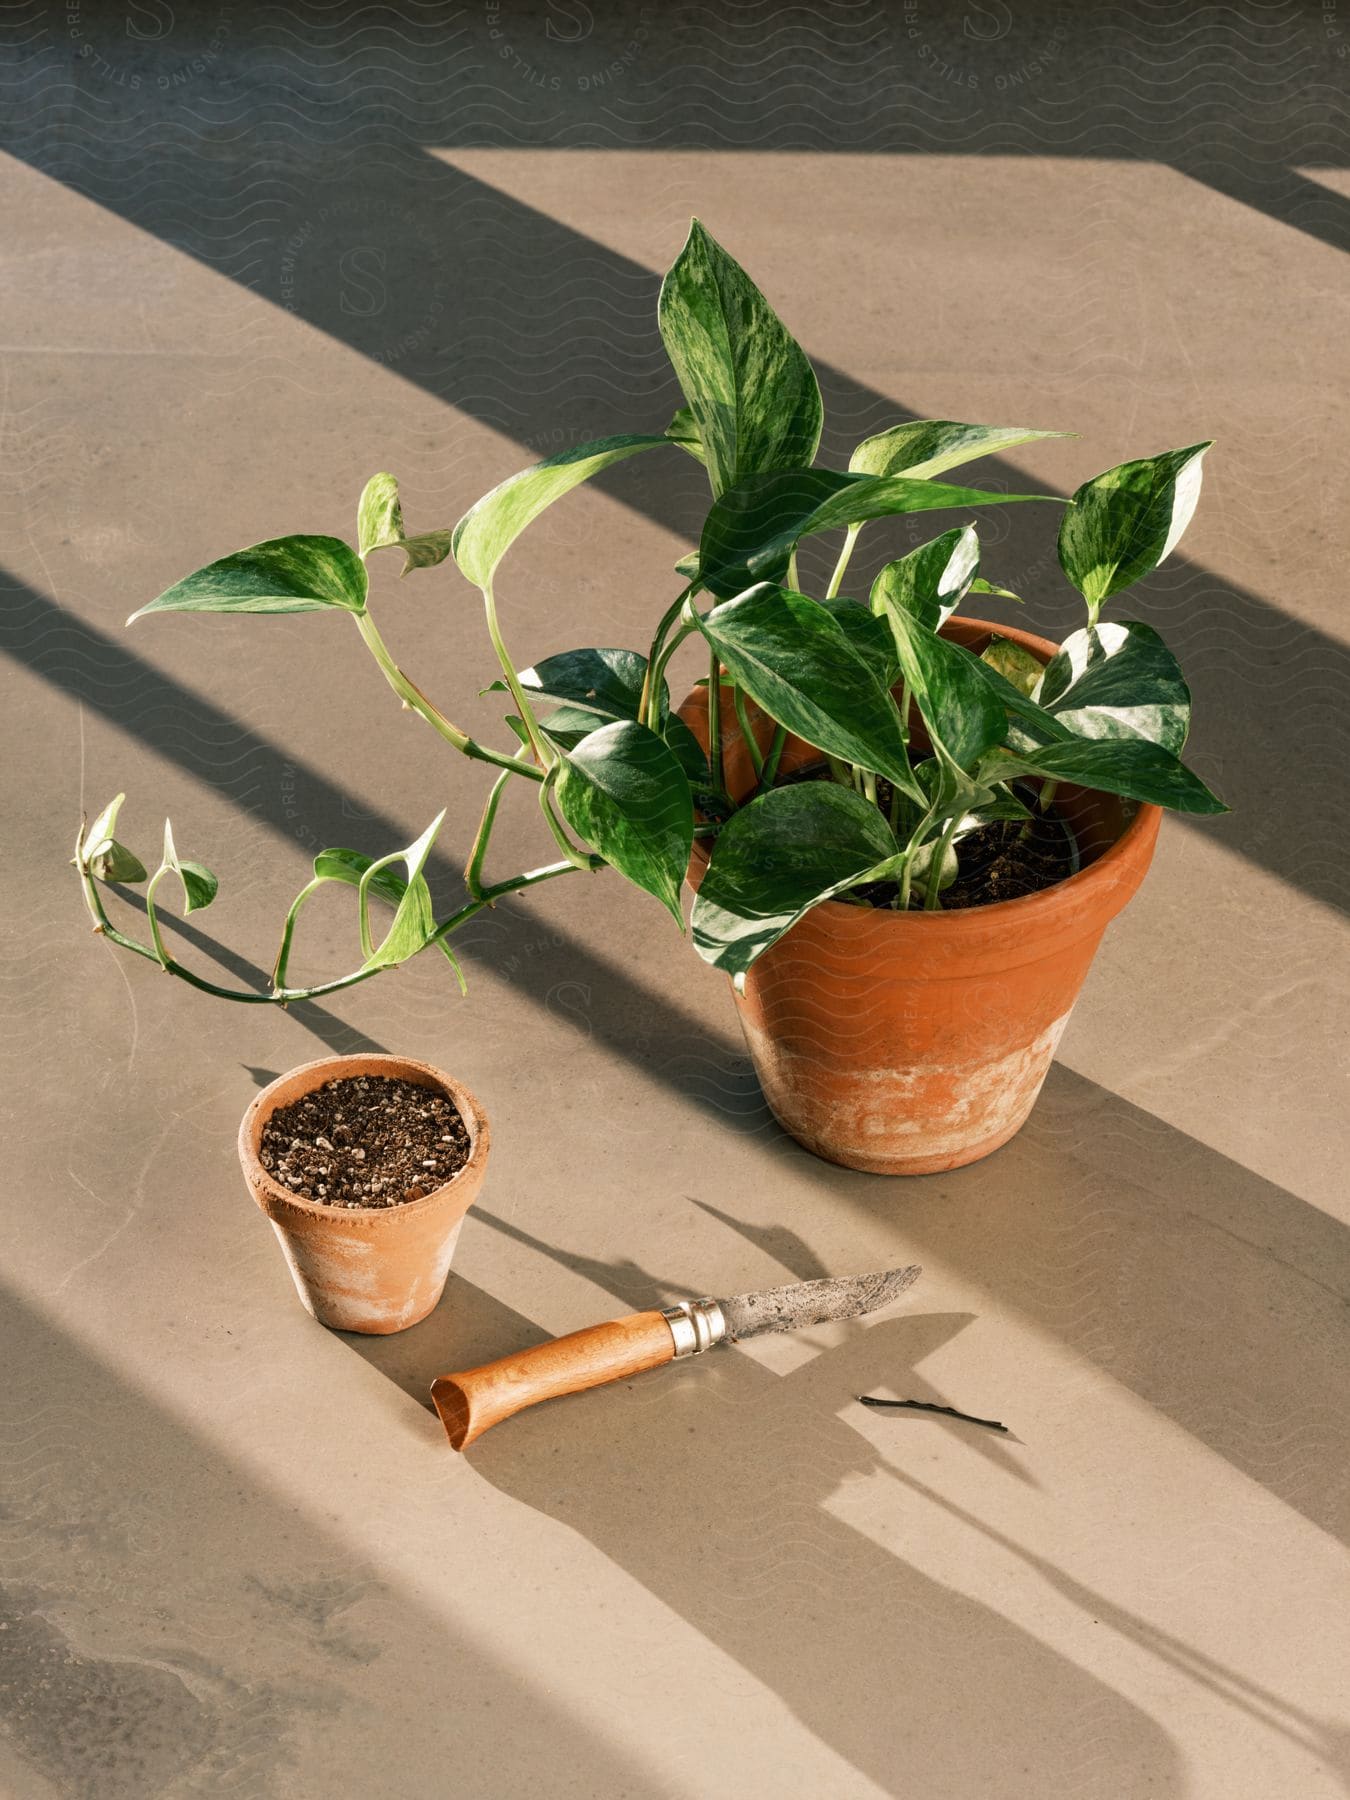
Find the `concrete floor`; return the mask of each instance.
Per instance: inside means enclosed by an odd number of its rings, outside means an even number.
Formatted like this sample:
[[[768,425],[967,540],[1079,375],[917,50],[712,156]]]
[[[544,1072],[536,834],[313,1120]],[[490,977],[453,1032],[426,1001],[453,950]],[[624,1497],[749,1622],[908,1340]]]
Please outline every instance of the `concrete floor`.
[[[293,0],[284,6],[16,0],[3,11],[5,655],[6,1214],[0,1344],[0,1790],[18,1800],[168,1796],[912,1796],[914,1800],[1311,1800],[1350,1783],[1344,1066],[1348,645],[1344,606],[1347,153],[1344,6],[1124,4],[1098,9],[843,0],[631,7]],[[162,814],[222,879],[217,907],[178,933],[207,972],[268,964],[283,910],[323,843],[388,850],[449,805],[435,885],[448,898],[486,785],[395,706],[342,619],[121,621],[174,577],[234,547],[291,530],[348,531],[365,476],[393,468],[413,527],[440,525],[529,457],[607,430],[660,427],[674,393],[653,323],[657,281],[696,210],[760,278],[823,370],[833,451],[905,415],[1014,420],[1083,434],[1019,451],[987,478],[1068,488],[1119,458],[1217,438],[1185,552],[1129,602],[1175,644],[1196,688],[1195,763],[1236,809],[1219,821],[1167,823],[1148,886],[1110,933],[1035,1115],[1004,1152],[962,1173],[907,1182],[847,1174],[802,1154],[765,1116],[721,981],[618,879],[561,884],[472,928],[467,1002],[432,963],[290,1014],[214,1004],[93,942],[66,861],[79,812],[126,788],[125,835],[150,853]],[[307,1319],[234,1163],[234,1125],[258,1082],[317,1053],[378,1045],[429,1058],[464,1078],[492,1110],[493,1162],[439,1312],[402,1338],[345,1341]],[[913,1259],[927,1271],[910,1304],[879,1320],[752,1347],[526,1415],[458,1459],[420,1402],[432,1375],[641,1304]],[[505,628],[522,662],[582,642],[645,644],[696,516],[698,471],[651,459],[558,507],[515,552],[500,585]],[[493,727],[482,619],[453,570],[398,584],[384,566],[375,603],[397,654],[450,711]],[[1051,633],[1075,622],[1036,508],[993,520],[988,565]],[[868,1414],[850,1399],[864,1388],[945,1401],[1010,1423],[1009,1440],[939,1419]],[[335,904],[306,939],[307,967],[336,973],[353,950],[350,914]],[[500,868],[548,855],[525,806],[507,818]]]

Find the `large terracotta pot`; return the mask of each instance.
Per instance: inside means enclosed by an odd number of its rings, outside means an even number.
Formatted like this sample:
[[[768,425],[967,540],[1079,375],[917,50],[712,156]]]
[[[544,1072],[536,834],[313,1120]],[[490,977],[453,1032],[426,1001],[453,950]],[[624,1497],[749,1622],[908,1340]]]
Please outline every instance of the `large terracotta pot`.
[[[276,1232],[302,1304],[319,1322],[332,1328],[368,1334],[389,1334],[411,1326],[429,1314],[441,1297],[463,1220],[481,1187],[491,1142],[486,1116],[476,1098],[463,1086],[430,1065],[400,1057],[360,1054],[322,1059],[297,1068],[260,1091],[246,1111],[239,1131],[238,1150],[247,1185]],[[398,1078],[444,1092],[459,1111],[470,1138],[470,1158],[449,1182],[421,1199],[385,1208],[337,1208],[295,1195],[263,1169],[258,1154],[264,1125],[273,1112],[334,1079],[363,1075]]]
[[[898,913],[827,901],[814,909],[752,967],[736,1003],[755,1070],[772,1111],[783,1127],[812,1152],[853,1169],[890,1174],[923,1174],[963,1166],[995,1151],[1018,1131],[1032,1109],[1105,928],[1138,889],[1151,861],[1161,809],[1063,785],[1056,794],[1078,837],[1082,866],[1074,876],[1038,894],[973,909]],[[1057,647],[1041,637],[976,620],[952,619],[943,634],[979,652],[995,631],[1047,662]],[[752,765],[729,706],[723,714],[726,786],[738,799],[753,787]],[[680,707],[681,716],[707,746],[707,689],[699,688]],[[817,751],[790,737],[781,763],[785,772],[820,759]],[[751,708],[752,731],[763,747],[772,735],[772,722]],[[697,842],[688,878],[698,887],[709,853]]]

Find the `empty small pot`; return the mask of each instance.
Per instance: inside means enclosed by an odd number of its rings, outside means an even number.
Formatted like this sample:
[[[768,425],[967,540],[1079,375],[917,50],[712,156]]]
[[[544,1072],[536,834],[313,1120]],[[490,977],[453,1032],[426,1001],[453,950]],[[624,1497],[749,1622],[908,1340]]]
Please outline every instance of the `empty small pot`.
[[[244,1115],[237,1144],[248,1189],[269,1219],[284,1251],[302,1305],[321,1323],[331,1328],[368,1334],[391,1334],[417,1323],[435,1308],[443,1291],[463,1219],[481,1187],[491,1144],[487,1117],[473,1093],[431,1065],[404,1058],[370,1054],[326,1058],[298,1067],[259,1092]],[[291,1193],[263,1168],[259,1155],[263,1130],[272,1114],[335,1079],[375,1075],[402,1080],[442,1092],[457,1108],[469,1135],[469,1159],[451,1180],[423,1198],[382,1208],[335,1207]]]

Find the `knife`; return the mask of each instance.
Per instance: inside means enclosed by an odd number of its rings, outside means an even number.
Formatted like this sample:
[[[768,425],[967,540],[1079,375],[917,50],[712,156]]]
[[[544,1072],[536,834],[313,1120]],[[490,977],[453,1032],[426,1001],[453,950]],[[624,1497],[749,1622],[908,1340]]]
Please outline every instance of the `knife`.
[[[432,1399],[454,1449],[463,1450],[492,1426],[535,1403],[613,1382],[710,1349],[723,1342],[738,1342],[766,1332],[788,1331],[866,1315],[887,1305],[914,1284],[922,1270],[913,1265],[854,1277],[812,1280],[723,1299],[703,1298],[602,1323],[466,1371],[442,1375],[431,1386]]]

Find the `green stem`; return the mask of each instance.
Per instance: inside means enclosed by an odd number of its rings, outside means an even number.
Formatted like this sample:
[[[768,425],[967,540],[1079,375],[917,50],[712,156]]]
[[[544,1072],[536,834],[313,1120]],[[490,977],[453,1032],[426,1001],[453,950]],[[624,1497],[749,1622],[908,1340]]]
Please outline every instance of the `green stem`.
[[[697,624],[687,623],[657,654],[654,661],[649,661],[644,683],[643,696],[639,706],[639,720],[655,731],[658,727],[658,700],[666,668],[675,652],[684,641],[698,629]]]
[[[853,788],[854,784],[850,765],[842,760],[827,753],[827,758],[832,777],[836,783],[847,788]]]
[[[790,553],[787,574],[787,581],[789,588],[793,591],[800,591],[796,545]]]
[[[912,857],[907,854],[902,864],[898,895],[895,903],[895,910],[907,911],[909,907],[912,881]]]
[[[937,851],[930,865],[930,875],[925,896],[925,911],[940,910],[939,891],[946,857],[961,817],[960,813],[952,815],[944,828]]]
[[[369,612],[354,615],[362,637],[384,674],[390,686],[406,706],[420,715],[453,747],[471,759],[483,761],[539,781],[543,778],[540,770],[524,759],[498,753],[472,739],[449,720],[398,667],[389,652]]]
[[[721,689],[721,670],[716,650],[710,652],[710,672],[708,682],[708,755],[711,783],[716,792],[725,791],[722,736]]]
[[[478,913],[505,896],[563,875],[577,871],[579,865],[569,860],[540,867],[483,888],[481,895],[468,903],[436,928],[434,939],[443,940]],[[605,865],[602,858],[592,857],[586,866],[591,872]]]
[[[895,910],[904,911],[908,909],[912,884],[912,867],[914,858],[922,844],[924,838],[937,816],[937,808],[931,804],[916,825],[907,842],[903,855],[898,895],[894,905]]]
[[[864,797],[874,805],[878,804],[877,783],[877,778],[874,772],[863,771],[863,785]]]
[[[559,765],[555,764],[549,771],[539,792],[541,810],[559,847],[572,866],[585,870],[594,866],[590,855],[571,842],[563,823],[553,809],[552,792]]]
[[[763,764],[763,757],[749,719],[743,692],[738,685],[733,684],[732,691],[734,708],[742,739],[752,762],[757,786],[762,778]]]
[[[862,528],[860,524],[848,526],[841,552],[826,592],[826,599],[832,599],[838,595],[844,575],[850,562],[857,539]]]
[[[288,988],[275,985],[270,993],[228,988],[206,980],[169,957],[122,933],[109,920],[92,875],[77,856],[77,866],[87,907],[93,919],[95,932],[125,950],[156,963],[167,972],[205,994],[242,1004],[281,1005],[318,998],[350,988],[384,972],[383,968],[360,969],[332,981],[307,987]],[[578,865],[570,861],[539,867],[482,889],[482,894],[436,927],[427,943],[442,942],[463,924],[502,896],[572,872]],[[603,859],[591,858],[585,866],[592,868],[603,866]],[[292,914],[313,887],[312,883],[293,905]]]
[[[296,921],[302,906],[312,894],[327,884],[323,878],[316,877],[300,891],[287,914],[280,945],[271,978],[273,990],[284,987]]]
[[[167,968],[171,960],[164,947],[157,913],[154,902],[155,891],[164,875],[169,872],[167,866],[162,864],[150,879],[145,896],[145,905],[155,956],[162,966]]]
[[[650,717],[655,693],[659,692],[654,679],[654,667],[660,655],[666,634],[676,621],[685,603],[697,590],[700,584],[696,580],[689,583],[666,610],[659,621],[650,646],[637,717],[640,723],[650,724]],[[662,660],[661,669],[666,664]]]
[[[361,875],[358,885],[358,914],[360,939],[363,955],[368,961],[375,952],[369,921],[369,889],[373,877],[383,869],[401,858],[404,852],[396,851],[370,863]]]
[[[504,771],[496,780],[487,799],[465,872],[465,881],[470,894],[476,899],[481,897],[482,891],[481,876],[490,838],[503,792],[511,777],[511,771]]]
[[[245,1004],[288,1004],[293,1001],[313,999],[344,989],[370,978],[381,970],[360,970],[331,982],[306,988],[280,989],[265,993],[226,988],[201,978],[166,954],[161,956],[154,950],[117,930],[108,919],[97,892],[93,877],[82,867],[80,873],[87,906],[94,919],[94,931],[121,948],[154,962],[168,973],[211,996]]]
[[[778,724],[776,728],[768,753],[765,757],[760,774],[760,792],[771,788],[776,778],[788,734],[785,726]]]
[[[511,694],[524,724],[530,744],[539,763],[545,768],[551,766],[556,759],[546,747],[536,718],[517,676],[513,661],[508,653],[500,630],[492,585],[490,581],[481,590],[484,599],[486,620],[490,637]]]

